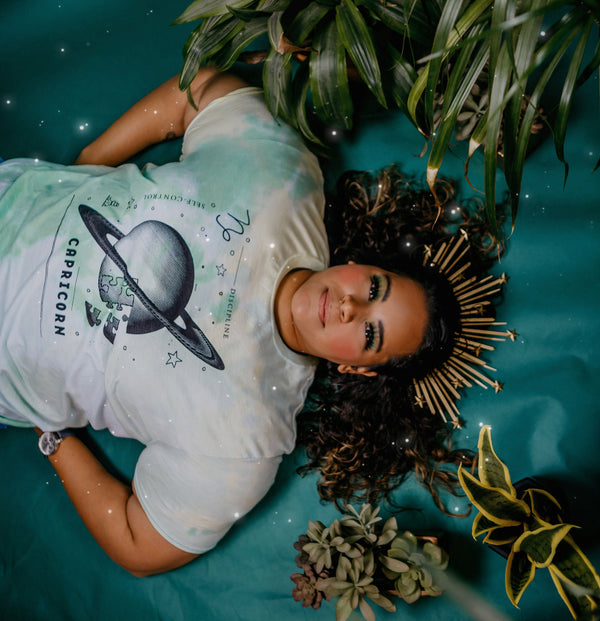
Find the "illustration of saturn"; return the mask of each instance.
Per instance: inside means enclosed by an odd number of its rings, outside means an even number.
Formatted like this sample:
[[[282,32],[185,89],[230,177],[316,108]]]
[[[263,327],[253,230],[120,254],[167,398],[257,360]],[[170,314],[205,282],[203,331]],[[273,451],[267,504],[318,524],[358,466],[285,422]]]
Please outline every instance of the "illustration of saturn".
[[[187,245],[179,233],[167,224],[152,220],[140,223],[125,235],[95,210],[83,204],[78,209],[84,223],[96,242],[106,255],[101,265],[98,282],[101,296],[104,302],[131,305],[127,325],[127,333],[145,334],[165,328],[193,354],[216,369],[224,370],[224,363],[211,343],[185,310],[191,295],[194,281],[193,259]],[[110,292],[110,285],[120,283],[122,278],[126,286],[117,286],[118,295],[113,296]],[[108,240],[109,235],[118,240],[113,244]],[[180,318],[185,328],[174,322]]]

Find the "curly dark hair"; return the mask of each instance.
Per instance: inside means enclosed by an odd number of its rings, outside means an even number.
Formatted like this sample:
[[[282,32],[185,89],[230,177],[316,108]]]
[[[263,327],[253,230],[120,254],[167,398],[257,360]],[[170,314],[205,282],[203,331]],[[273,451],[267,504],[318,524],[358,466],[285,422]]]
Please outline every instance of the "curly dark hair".
[[[299,417],[299,441],[306,446],[309,462],[298,470],[302,475],[316,469],[322,473],[317,487],[321,497],[340,506],[352,500],[392,501],[391,494],[413,470],[418,479],[431,493],[436,504],[446,513],[440,494],[442,488],[456,494],[456,464],[472,465],[472,452],[451,448],[451,430],[441,418],[415,406],[413,379],[422,377],[446,360],[452,352],[455,332],[460,328],[459,308],[448,281],[436,271],[422,266],[419,249],[425,244],[434,244],[453,235],[460,228],[467,230],[470,239],[472,270],[482,274],[505,247],[489,235],[482,205],[475,201],[455,202],[456,184],[440,180],[435,188],[439,203],[423,183],[392,166],[377,173],[349,171],[338,180],[335,196],[329,197],[326,218],[332,265],[353,261],[379,266],[415,280],[425,291],[429,318],[422,343],[415,354],[387,362],[374,377],[339,373],[335,364],[322,360],[305,407]]]

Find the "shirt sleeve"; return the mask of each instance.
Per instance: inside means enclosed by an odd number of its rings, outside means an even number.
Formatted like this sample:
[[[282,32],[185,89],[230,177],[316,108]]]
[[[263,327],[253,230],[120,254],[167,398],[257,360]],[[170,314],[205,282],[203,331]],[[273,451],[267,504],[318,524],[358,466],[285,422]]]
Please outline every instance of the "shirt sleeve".
[[[191,456],[182,451],[161,443],[152,443],[143,450],[136,466],[133,483],[139,500],[153,527],[168,541],[179,549],[196,554],[206,552],[216,545],[234,523],[256,505],[273,483],[281,457],[253,459],[234,459],[207,457],[200,455]]]
[[[181,159],[182,161],[196,151],[198,147],[212,141],[232,141],[238,149],[243,149],[245,144],[260,140],[266,146],[266,141],[289,145],[294,151],[309,152],[297,132],[284,122],[273,117],[267,107],[262,90],[254,87],[245,87],[234,91],[213,101],[192,120],[184,134]]]

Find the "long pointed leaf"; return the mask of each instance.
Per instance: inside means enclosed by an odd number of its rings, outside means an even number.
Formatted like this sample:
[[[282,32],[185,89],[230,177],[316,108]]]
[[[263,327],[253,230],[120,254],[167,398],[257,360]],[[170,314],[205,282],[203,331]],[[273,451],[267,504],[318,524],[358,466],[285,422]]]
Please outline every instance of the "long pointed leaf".
[[[444,101],[439,122],[428,162],[428,169],[439,170],[456,125],[457,118],[477,79],[486,65],[488,51],[486,46],[481,46],[474,58],[470,57],[476,43],[475,41],[470,45],[462,48],[454,64],[448,85],[444,95]],[[465,74],[466,65],[470,66]]]
[[[228,6],[235,8],[244,8],[252,3],[254,0],[197,0],[190,5],[186,9],[172,24],[180,24],[206,17],[218,15],[223,15],[228,13]]]
[[[330,21],[327,25],[317,31],[313,40],[313,49],[309,61],[311,95],[318,116],[324,123],[348,128],[352,126],[353,107],[349,88],[346,64],[345,49],[338,35],[338,29],[335,21]]]
[[[231,67],[238,58],[240,54],[250,43],[263,34],[267,32],[267,19],[264,17],[258,17],[246,23],[240,32],[236,33],[232,39],[218,52],[213,57],[213,61],[217,69],[221,71],[225,71]]]
[[[488,487],[462,468],[459,468],[458,475],[460,483],[468,498],[485,517],[501,526],[511,526],[521,524],[530,514],[530,508],[522,501],[513,497],[502,489]]]
[[[273,116],[282,118],[294,126],[294,120],[290,105],[292,88],[292,58],[291,53],[281,54],[275,50],[271,50],[268,55],[263,67],[263,86],[267,105]]]
[[[552,561],[556,550],[559,544],[574,526],[570,524],[558,524],[545,526],[532,531],[528,531],[522,534],[514,543],[513,548],[516,553],[520,551],[526,553],[531,562],[537,567],[541,568],[548,567]]]
[[[330,10],[330,7],[312,1],[306,8],[300,11],[291,23],[289,27],[285,29],[285,36],[297,45],[302,45],[310,34],[321,20],[325,17]]]
[[[388,108],[382,86],[381,73],[370,30],[359,10],[351,0],[342,0],[336,8],[336,22],[340,38],[347,52],[363,80],[382,107]]]
[[[513,605],[517,607],[518,603],[527,587],[533,579],[535,574],[535,566],[530,562],[525,553],[519,552],[515,552],[513,547],[510,553],[507,560],[505,578],[505,587],[508,596]]]
[[[432,53],[435,54],[439,51],[446,49],[449,36],[453,29],[464,0],[446,0],[443,11],[439,21],[432,47]],[[442,64],[442,56],[435,56],[429,63],[427,86],[425,93],[425,113],[428,125],[433,129],[434,99],[435,95],[438,90],[438,82]]]
[[[583,27],[581,35],[573,54],[569,69],[565,78],[564,84],[558,108],[554,129],[554,135],[555,147],[558,159],[563,163],[565,171],[564,178],[564,183],[566,184],[569,168],[564,156],[564,144],[567,127],[567,123],[571,107],[580,67],[581,67],[594,20],[592,16],[590,16]]]
[[[481,482],[485,485],[502,489],[512,497],[516,497],[516,491],[512,485],[508,469],[504,463],[499,458],[494,450],[491,439],[491,428],[488,424],[481,428],[478,441],[479,460],[478,461],[478,475]]]

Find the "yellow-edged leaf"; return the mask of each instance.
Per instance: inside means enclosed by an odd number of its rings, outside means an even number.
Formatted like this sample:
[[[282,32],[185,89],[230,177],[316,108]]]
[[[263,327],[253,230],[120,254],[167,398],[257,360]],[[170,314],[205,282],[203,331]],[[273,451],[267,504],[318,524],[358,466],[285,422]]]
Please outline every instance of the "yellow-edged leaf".
[[[509,472],[507,467],[498,457],[493,448],[491,437],[491,428],[488,424],[481,428],[478,443],[479,456],[478,465],[478,473],[480,481],[484,484],[488,486],[502,489],[513,497],[516,497],[516,491],[511,483]]]
[[[514,547],[508,556],[505,577],[505,586],[508,597],[516,608],[525,590],[534,578],[535,572],[535,567],[523,552],[515,552]]]
[[[526,553],[535,566],[541,568],[549,566],[553,559],[558,545],[574,526],[567,524],[554,525],[544,526],[535,530],[523,533],[516,541],[513,547],[516,552],[522,552]]]
[[[458,475],[460,483],[468,498],[485,517],[501,526],[515,526],[520,524],[530,516],[531,512],[527,504],[511,495],[503,489],[490,487],[483,484],[471,474],[459,467]]]

